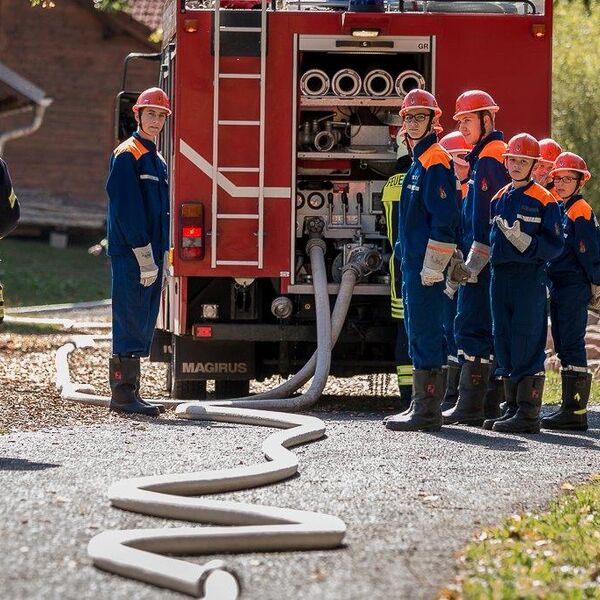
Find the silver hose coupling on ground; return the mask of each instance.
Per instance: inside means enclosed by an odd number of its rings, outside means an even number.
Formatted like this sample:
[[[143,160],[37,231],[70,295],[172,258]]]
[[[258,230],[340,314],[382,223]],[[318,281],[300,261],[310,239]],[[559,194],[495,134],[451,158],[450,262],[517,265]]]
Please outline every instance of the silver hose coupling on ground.
[[[414,70],[408,70],[399,74],[395,81],[395,85],[396,93],[403,98],[407,93],[413,89],[425,89],[425,79],[420,73]]]
[[[348,270],[353,270],[356,274],[358,279],[365,277],[381,268],[383,264],[383,257],[379,251],[373,247],[363,246],[358,246],[350,251],[347,257],[347,261],[342,269],[342,273]]]
[[[382,97],[389,96],[394,89],[394,81],[391,75],[386,71],[382,69],[374,69],[367,74],[364,80],[364,90],[367,95],[377,97]]]
[[[326,95],[329,91],[331,85],[329,76],[323,71],[319,69],[310,69],[303,74],[300,80],[300,88],[302,96],[316,97]]]
[[[334,94],[345,97],[350,96],[355,96],[360,93],[362,86],[362,81],[360,75],[353,69],[346,68],[337,72],[334,76],[331,84]]]

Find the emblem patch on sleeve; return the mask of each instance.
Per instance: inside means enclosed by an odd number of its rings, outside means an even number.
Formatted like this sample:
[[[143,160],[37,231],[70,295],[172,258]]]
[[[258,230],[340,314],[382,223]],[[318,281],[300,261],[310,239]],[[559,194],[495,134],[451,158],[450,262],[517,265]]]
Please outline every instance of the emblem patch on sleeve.
[[[443,187],[441,185],[439,188],[439,195],[441,199],[445,199],[447,196],[447,195]]]
[[[481,191],[485,192],[488,191],[488,183],[486,178],[483,178],[481,182]]]
[[[579,253],[586,253],[587,249],[584,240],[580,240],[579,245]]]

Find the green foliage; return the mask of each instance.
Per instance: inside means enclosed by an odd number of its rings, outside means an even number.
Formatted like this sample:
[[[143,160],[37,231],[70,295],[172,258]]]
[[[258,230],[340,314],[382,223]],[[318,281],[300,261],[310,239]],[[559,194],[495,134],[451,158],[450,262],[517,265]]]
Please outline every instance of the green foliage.
[[[541,515],[513,515],[502,526],[485,530],[476,536],[476,541],[468,546],[461,559],[461,570],[456,588],[443,591],[440,597],[474,599],[484,598],[503,600],[533,599],[544,598],[550,600],[600,598],[600,571],[597,563],[600,552],[600,479],[597,475],[590,484],[574,488],[568,483],[562,485],[562,489],[572,492],[562,496],[550,506],[549,511]]]
[[[4,286],[4,294],[6,306],[34,305],[98,300],[110,297],[110,266],[107,258],[90,256],[85,246],[71,246],[65,249],[50,248],[47,242],[7,239],[0,242],[0,279]]]
[[[591,0],[593,10],[587,11],[583,0],[557,0],[554,9],[553,104],[553,136],[563,148],[581,155],[586,161],[593,177],[583,190],[584,196],[593,206],[596,213],[600,213],[600,137],[598,133],[598,123],[600,123],[600,0]]]

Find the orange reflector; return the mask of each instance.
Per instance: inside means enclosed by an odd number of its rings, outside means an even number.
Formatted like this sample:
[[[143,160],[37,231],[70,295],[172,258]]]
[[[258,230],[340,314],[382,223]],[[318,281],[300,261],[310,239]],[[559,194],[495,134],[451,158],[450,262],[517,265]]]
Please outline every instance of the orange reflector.
[[[204,338],[208,337],[212,337],[212,327],[208,326],[195,325],[193,329],[194,329],[194,336],[197,337]]]
[[[203,209],[201,204],[183,204],[181,208],[181,213],[182,217],[198,217],[202,216],[202,211]]]
[[[198,20],[196,19],[186,19],[184,22],[184,30],[189,33],[194,33],[198,31]]]
[[[183,237],[193,238],[197,238],[201,237],[202,233],[202,229],[201,227],[193,226],[184,226],[182,229],[182,233]]]
[[[541,38],[545,37],[546,31],[546,25],[542,23],[543,24],[532,24],[532,33],[535,38]]]

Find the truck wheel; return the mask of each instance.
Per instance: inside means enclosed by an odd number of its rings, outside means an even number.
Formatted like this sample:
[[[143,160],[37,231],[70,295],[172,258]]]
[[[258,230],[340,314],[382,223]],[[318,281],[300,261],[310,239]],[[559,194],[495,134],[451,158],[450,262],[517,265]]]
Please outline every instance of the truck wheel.
[[[249,396],[250,380],[215,380],[215,397],[218,399],[226,399]]]
[[[206,381],[183,381],[175,379],[174,378],[171,390],[171,397],[173,398],[185,400],[206,400]]]

